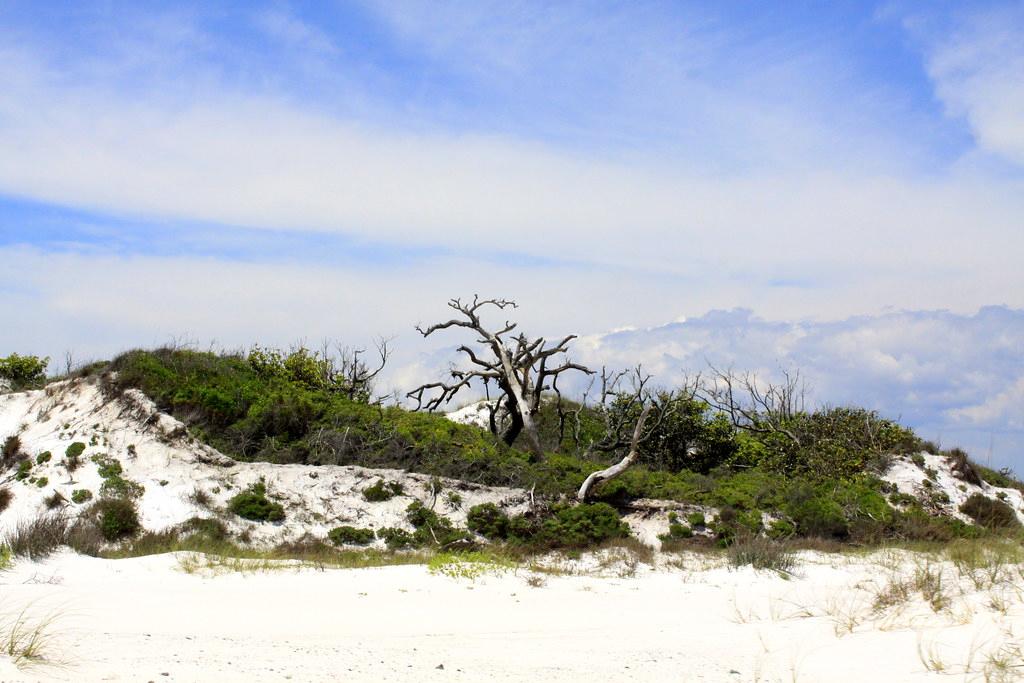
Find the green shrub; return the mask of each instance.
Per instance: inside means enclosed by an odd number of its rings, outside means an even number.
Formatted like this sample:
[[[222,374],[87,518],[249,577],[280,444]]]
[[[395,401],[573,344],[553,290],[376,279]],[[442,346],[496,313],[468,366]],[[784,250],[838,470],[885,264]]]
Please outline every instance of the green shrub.
[[[136,482],[125,479],[118,475],[114,475],[104,479],[100,489],[100,494],[102,498],[117,499],[136,499],[141,497],[144,493],[144,486]]]
[[[400,528],[393,527],[381,528],[377,533],[378,537],[384,540],[388,548],[392,550],[397,550],[418,547],[419,543],[412,533]]]
[[[22,356],[14,353],[5,358],[0,358],[0,377],[9,380],[15,389],[21,388],[40,383],[45,379],[45,372],[50,358],[41,358],[37,356]]]
[[[791,521],[783,519],[777,519],[772,521],[767,530],[768,537],[777,540],[790,538],[796,534],[796,528]]]
[[[262,482],[258,482],[249,487],[246,491],[240,493],[231,498],[228,503],[228,509],[235,514],[245,519],[256,521],[265,521],[276,522],[284,519],[284,507],[278,503],[269,500],[266,496],[266,485]]]
[[[359,528],[348,526],[339,526],[329,531],[328,538],[336,545],[366,545],[374,541],[375,535],[373,529]]]
[[[414,537],[418,546],[435,545],[445,547],[457,542],[469,541],[469,537],[466,532],[455,528],[451,521],[444,517],[438,515],[419,501],[415,501],[406,508],[406,520],[415,528]]]
[[[496,505],[492,503],[485,503],[470,507],[467,516],[467,527],[472,531],[492,540],[504,539],[508,537],[509,516]]]
[[[382,479],[378,479],[377,482],[363,490],[363,495],[366,500],[370,502],[381,502],[389,500],[394,497],[402,495],[403,491],[403,487],[401,483],[397,482],[386,482]]]
[[[703,512],[692,512],[687,517],[687,523],[693,528],[697,528],[704,527],[706,524],[705,516]]]
[[[72,443],[66,448],[65,455],[69,458],[77,458],[86,450],[86,444],[77,441]]]
[[[51,451],[46,451],[39,454],[36,459],[36,463],[40,465],[44,464],[50,461],[52,457]]]
[[[95,502],[91,509],[91,515],[96,518],[103,537],[107,542],[114,542],[134,535],[142,528],[134,505],[131,501],[123,499],[107,499]]]
[[[693,532],[691,528],[685,525],[680,524],[676,522],[670,522],[668,532],[657,537],[662,541],[679,540],[691,538],[693,536]]]
[[[28,478],[30,472],[32,467],[32,462],[26,459],[19,462],[18,470],[15,476],[17,480],[21,481]]]
[[[827,538],[844,538],[848,535],[849,529],[843,509],[832,497],[816,490],[810,484],[798,482],[790,489],[785,511],[793,521],[799,535]]]
[[[93,495],[91,491],[87,489],[77,489],[72,492],[71,498],[74,503],[78,504],[82,504],[92,499]]]
[[[974,493],[960,507],[960,511],[972,518],[978,525],[988,528],[1015,528],[1020,526],[1019,520],[1011,507],[1002,501],[990,498],[979,493]]]
[[[97,471],[100,477],[106,479],[113,477],[118,477],[123,473],[123,469],[119,461],[108,456],[104,455],[93,455],[92,460],[97,466]]]
[[[48,477],[43,476],[36,479],[36,486],[40,488],[44,488],[48,483]]]
[[[629,533],[628,527],[621,519],[617,511],[605,502],[570,506],[560,506],[553,508],[554,514],[542,523],[539,541],[546,545],[553,547],[584,548],[610,539],[627,537]]]

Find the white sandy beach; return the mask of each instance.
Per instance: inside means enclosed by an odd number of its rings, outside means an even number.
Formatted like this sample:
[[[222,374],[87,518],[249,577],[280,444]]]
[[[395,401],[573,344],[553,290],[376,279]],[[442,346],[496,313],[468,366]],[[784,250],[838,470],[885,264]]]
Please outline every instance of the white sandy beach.
[[[633,576],[540,575],[522,569],[472,580],[433,573],[423,566],[317,570],[310,568],[249,572],[183,572],[181,557],[166,555],[127,560],[100,560],[63,552],[40,564],[22,562],[2,576],[4,613],[28,605],[33,617],[54,616],[47,656],[59,665],[42,663],[20,670],[4,669],[3,681],[616,681],[911,681],[948,679],[950,673],[963,680],[1015,680],[1012,668],[1001,677],[985,677],[986,656],[1017,643],[1024,626],[1021,592],[1010,583],[978,591],[948,564],[944,568],[949,605],[936,612],[918,596],[895,608],[873,613],[872,600],[896,569],[913,573],[915,558],[904,553],[880,553],[865,559],[804,553],[796,576],[787,580],[774,573],[727,569],[697,555],[683,559],[683,567],[654,571],[641,565]],[[1003,613],[988,604],[996,593],[1012,603]],[[946,667],[946,672],[929,671],[928,662]]]

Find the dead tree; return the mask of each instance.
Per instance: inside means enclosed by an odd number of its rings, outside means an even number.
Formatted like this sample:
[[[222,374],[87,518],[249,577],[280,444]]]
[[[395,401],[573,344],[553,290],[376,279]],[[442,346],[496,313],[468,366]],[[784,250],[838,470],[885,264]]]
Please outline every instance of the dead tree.
[[[373,381],[383,370],[391,355],[389,340],[382,337],[375,341],[375,354],[376,358],[371,366],[360,357],[368,351],[362,348],[338,347],[338,361],[334,371],[334,384],[340,388],[350,400],[356,401],[369,402],[373,391]]]
[[[624,456],[616,463],[604,469],[591,473],[582,484],[577,494],[577,500],[584,503],[596,486],[622,474],[640,458],[642,444],[649,439],[666,418],[676,410],[680,396],[673,392],[652,393],[647,388],[651,378],[638,366],[631,371],[609,372],[602,367],[597,403],[590,409],[598,414],[604,423],[603,438],[588,445],[585,452],[617,452],[627,449]],[[630,377],[630,387],[627,391],[622,386],[626,377]],[[588,402],[585,395],[583,406]]]
[[[782,371],[783,380],[779,383],[761,383],[754,373],[746,372],[738,375],[730,369],[722,371],[710,365],[711,374],[705,381],[698,381],[697,396],[712,408],[726,415],[735,428],[754,433],[763,434],[775,433],[784,436],[798,447],[802,446],[800,436],[790,428],[795,417],[805,411],[805,401],[806,389],[798,371]]]
[[[469,369],[451,368],[450,373],[451,381],[424,384],[406,395],[417,401],[417,409],[434,410],[448,403],[464,388],[482,382],[489,398],[491,382],[495,383],[500,393],[496,400],[488,402],[490,429],[507,444],[512,445],[522,435],[529,451],[537,458],[543,457],[543,450],[535,418],[540,408],[543,392],[551,389],[561,374],[574,370],[592,375],[592,370],[567,359],[568,345],[577,335],[568,335],[551,346],[542,336],[531,340],[524,333],[513,334],[518,324],[507,321],[500,329],[493,331],[484,325],[480,317],[482,310],[489,308],[501,311],[517,308],[515,301],[500,299],[484,299],[474,296],[472,303],[464,303],[459,299],[451,299],[447,305],[458,313],[458,317],[424,328],[418,325],[417,329],[425,338],[438,331],[455,327],[470,329],[480,337],[476,341],[487,352],[481,355],[465,344],[457,348],[468,360]],[[506,415],[507,419],[499,420],[499,415]]]

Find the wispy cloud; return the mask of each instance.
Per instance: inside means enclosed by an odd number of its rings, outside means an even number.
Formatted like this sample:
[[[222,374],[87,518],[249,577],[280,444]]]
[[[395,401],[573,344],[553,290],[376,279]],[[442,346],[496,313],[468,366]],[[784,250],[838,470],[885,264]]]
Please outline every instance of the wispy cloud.
[[[935,83],[936,94],[946,106],[950,115],[965,118],[981,149],[1020,166],[1024,166],[1024,5],[1016,2],[973,12],[963,6],[944,22],[929,21],[927,17],[912,14],[906,21],[926,47],[928,73]]]

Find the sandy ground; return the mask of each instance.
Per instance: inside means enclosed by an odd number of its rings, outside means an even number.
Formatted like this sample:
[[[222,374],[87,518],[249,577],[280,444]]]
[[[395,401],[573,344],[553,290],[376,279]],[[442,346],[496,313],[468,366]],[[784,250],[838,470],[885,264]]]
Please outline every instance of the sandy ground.
[[[55,615],[48,656],[63,663],[35,665],[17,672],[0,667],[2,681],[599,681],[915,681],[937,679],[981,680],[985,655],[1005,646],[1024,626],[1019,594],[1005,613],[985,606],[989,591],[957,593],[957,581],[947,576],[950,606],[937,613],[918,600],[882,614],[870,615],[871,587],[881,587],[886,574],[915,567],[908,555],[859,559],[805,553],[795,576],[787,580],[772,572],[709,567],[707,559],[694,556],[678,567],[655,570],[641,566],[633,576],[553,576],[518,570],[471,580],[433,573],[421,565],[351,570],[290,569],[247,573],[183,572],[181,557],[168,555],[126,560],[102,560],[62,553],[40,564],[22,562],[2,575],[2,611],[8,615],[28,605],[32,616]],[[944,674],[927,671],[928,658],[947,667]],[[970,657],[975,671],[963,671]]]

